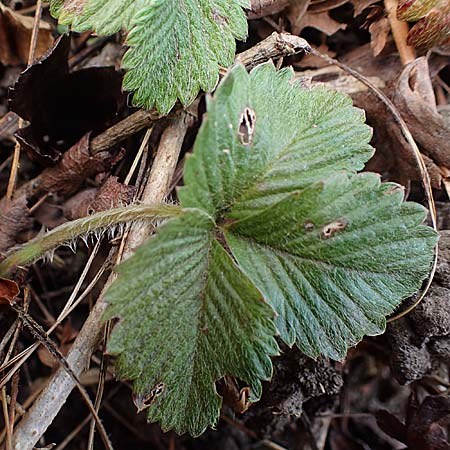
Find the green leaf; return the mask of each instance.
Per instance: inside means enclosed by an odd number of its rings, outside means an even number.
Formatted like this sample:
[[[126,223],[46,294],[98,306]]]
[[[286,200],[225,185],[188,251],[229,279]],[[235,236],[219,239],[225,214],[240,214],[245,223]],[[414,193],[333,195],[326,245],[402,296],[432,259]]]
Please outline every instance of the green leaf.
[[[363,336],[381,334],[385,328],[385,317],[399,305],[401,300],[415,293],[430,270],[437,235],[431,228],[420,225],[425,217],[425,209],[416,203],[402,203],[403,192],[398,185],[389,183],[381,184],[377,175],[367,173],[355,176],[340,175],[292,194],[263,212],[227,225],[226,239],[234,256],[246,274],[262,292],[278,314],[275,322],[283,340],[290,345],[295,342],[304,353],[312,357],[322,354],[335,359],[343,359],[348,348],[361,340]]]
[[[127,71],[124,81],[124,89],[134,91],[133,105],[148,108],[156,107],[159,112],[164,114],[170,111],[178,99],[186,106],[194,100],[200,90],[210,91],[214,89],[219,79],[219,67],[232,65],[235,52],[235,39],[245,39],[247,35],[247,23],[242,7],[249,7],[248,0],[64,0],[52,0],[52,13],[59,18],[60,23],[71,24],[74,30],[81,31],[92,29],[98,33],[106,35],[111,34],[123,28],[129,32],[126,43],[130,47],[123,59],[123,66]]]
[[[149,404],[149,419],[159,420],[164,428],[197,435],[217,419],[221,401],[215,390],[214,382],[227,373],[249,384],[254,400],[261,394],[260,380],[271,377],[270,357],[279,351],[273,337],[277,327],[282,339],[289,345],[296,343],[306,354],[314,357],[320,354],[339,359],[366,334],[379,334],[385,329],[385,316],[393,311],[403,299],[417,290],[430,269],[436,237],[433,230],[422,225],[426,209],[414,203],[402,203],[403,193],[396,184],[382,184],[375,174],[357,174],[374,150],[368,144],[372,132],[364,123],[364,112],[353,107],[349,97],[322,88],[306,89],[294,81],[292,70],[277,71],[270,62],[248,73],[239,65],[233,68],[207,103],[207,115],[196,139],[193,155],[186,161],[183,188],[178,192],[185,215],[168,221],[149,242],[119,268],[119,279],[108,292],[108,317],[120,316],[121,320],[113,333],[110,350],[119,355],[119,376],[135,380],[138,407]]]
[[[350,97],[324,88],[303,89],[294,79],[292,69],[276,70],[271,62],[256,67],[249,75],[243,66],[236,66],[221,83],[213,98],[209,100],[207,116],[196,139],[194,152],[185,165],[184,180],[186,187],[180,190],[179,197],[183,206],[201,208],[218,217],[227,211],[229,217],[238,218],[257,212],[274,204],[290,192],[301,189],[340,170],[356,171],[362,169],[374,151],[370,146],[371,130],[364,122],[365,116],[363,111],[353,107]]]
[[[195,436],[201,434],[208,425],[214,425],[219,415],[221,401],[213,383],[227,373],[249,384],[252,400],[256,400],[261,394],[261,380],[270,378],[272,370],[270,356],[277,354],[278,348],[274,338],[275,330],[272,320],[273,312],[263,300],[261,294],[240,271],[222,247],[214,238],[214,224],[206,214],[192,209],[182,217],[171,220],[158,229],[158,234],[138,249],[135,255],[119,267],[119,278],[108,291],[107,300],[110,304],[106,317],[120,316],[121,320],[114,330],[108,351],[119,355],[117,367],[119,377],[134,380],[137,407],[143,408],[148,405],[148,418],[152,421],[160,421],[163,429],[173,429],[179,433],[188,432]]]

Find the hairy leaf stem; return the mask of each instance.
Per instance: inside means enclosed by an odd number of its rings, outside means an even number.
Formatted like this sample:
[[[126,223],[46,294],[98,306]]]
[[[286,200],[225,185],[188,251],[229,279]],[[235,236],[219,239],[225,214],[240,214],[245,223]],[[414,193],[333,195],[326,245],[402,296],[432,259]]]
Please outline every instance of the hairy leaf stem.
[[[68,222],[44,234],[37,237],[21,247],[11,252],[0,264],[0,276],[6,276],[15,266],[23,266],[35,261],[43,256],[48,252],[56,248],[61,245],[69,243],[78,237],[109,230],[117,225],[144,220],[164,219],[177,216],[182,214],[182,209],[176,205],[161,204],[157,205],[143,205],[145,204],[112,209],[101,212],[76,220]]]

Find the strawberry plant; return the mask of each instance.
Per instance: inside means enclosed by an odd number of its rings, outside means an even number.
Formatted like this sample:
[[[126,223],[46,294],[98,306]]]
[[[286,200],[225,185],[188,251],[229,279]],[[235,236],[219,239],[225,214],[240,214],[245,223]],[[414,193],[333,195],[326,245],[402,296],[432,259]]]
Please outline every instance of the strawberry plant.
[[[371,129],[365,124],[363,111],[353,107],[350,97],[321,87],[305,89],[294,80],[292,69],[276,70],[272,63],[261,64],[249,73],[240,64],[233,67],[207,102],[207,112],[184,170],[184,185],[178,192],[180,205],[132,206],[100,213],[63,225],[9,255],[0,265],[0,274],[4,275],[14,267],[34,260],[58,245],[85,233],[136,220],[166,219],[153,237],[117,268],[119,275],[105,297],[109,305],[105,319],[120,318],[109,343],[109,351],[117,356],[117,372],[120,378],[133,380],[137,406],[147,409],[148,420],[160,422],[163,429],[197,436],[217,421],[222,401],[214,383],[228,374],[248,385],[250,402],[257,401],[261,394],[261,381],[270,379],[272,372],[271,358],[279,353],[277,338],[291,346],[295,344],[309,357],[323,355],[339,360],[364,336],[383,333],[387,317],[403,300],[417,291],[430,269],[437,237],[432,229],[422,224],[427,210],[415,203],[403,201],[403,190],[394,183],[381,183],[377,174],[358,173],[372,154]],[[129,6],[127,15],[140,8]]]
[[[447,0],[400,0],[398,8],[398,17],[400,20],[417,22],[412,28],[408,35],[408,44],[420,47],[429,48],[438,45],[446,44],[450,42],[450,2]]]
[[[152,2],[136,0],[51,0],[51,13],[59,19],[59,23],[70,25],[76,31],[94,30],[101,35],[109,35],[123,29],[128,33],[126,43],[130,47],[123,59],[123,66],[127,71],[124,81],[124,89],[134,91],[133,104],[149,108],[155,107],[162,114],[168,113],[178,99],[186,106],[194,100],[200,90],[211,91],[219,80],[219,66],[227,67],[232,64],[235,52],[235,39],[245,39],[247,35],[247,23],[243,8],[249,6],[246,0],[157,0]]]

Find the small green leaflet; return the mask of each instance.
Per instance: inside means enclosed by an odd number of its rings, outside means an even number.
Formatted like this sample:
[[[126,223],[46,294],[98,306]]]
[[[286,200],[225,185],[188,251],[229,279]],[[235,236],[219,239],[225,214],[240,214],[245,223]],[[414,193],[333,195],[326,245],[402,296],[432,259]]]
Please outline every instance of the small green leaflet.
[[[385,316],[393,311],[403,299],[416,291],[430,270],[436,238],[435,232],[422,224],[426,210],[418,204],[403,201],[403,191],[397,184],[381,183],[376,174],[357,174],[374,151],[368,143],[372,132],[364,123],[364,113],[353,106],[347,96],[321,88],[304,89],[293,78],[293,70],[276,71],[272,63],[265,63],[248,74],[243,66],[235,66],[220,84],[213,98],[208,99],[207,112],[195,142],[193,154],[185,163],[184,186],[179,192],[183,215],[170,220],[119,269],[119,277],[107,293],[108,317],[120,317],[119,325],[114,329],[109,350],[118,355],[118,376],[134,380],[138,407],[148,406],[149,421],[160,421],[163,428],[197,435],[217,420],[221,403],[214,384],[223,374],[231,375],[249,385],[252,401],[261,395],[261,381],[271,377],[270,357],[277,354],[276,333],[288,346],[296,343],[305,354],[314,357],[321,354],[340,360],[363,336],[382,333],[385,327]]]
[[[213,90],[219,80],[219,66],[227,67],[232,64],[235,52],[235,39],[245,40],[247,33],[247,23],[243,8],[249,6],[247,0],[51,0],[51,10],[53,15],[58,18],[60,23],[70,25],[76,32],[92,29],[103,36],[125,29],[128,33],[126,44],[130,47],[123,59],[122,65],[127,71],[124,80],[124,90],[134,91],[133,101],[134,105],[150,109],[155,106],[160,114],[168,114],[178,99],[186,106],[194,100],[200,90],[209,91]]]

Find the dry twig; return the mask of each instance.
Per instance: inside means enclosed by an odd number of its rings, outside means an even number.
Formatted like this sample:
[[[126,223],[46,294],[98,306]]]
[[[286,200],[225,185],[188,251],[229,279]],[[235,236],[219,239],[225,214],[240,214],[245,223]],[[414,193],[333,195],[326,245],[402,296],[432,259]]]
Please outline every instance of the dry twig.
[[[416,58],[415,49],[407,44],[407,37],[409,30],[408,23],[398,20],[397,16],[397,12],[398,0],[384,0],[385,7],[388,14],[388,18],[390,23],[392,32],[399,54],[402,64],[405,65],[411,62]]]

